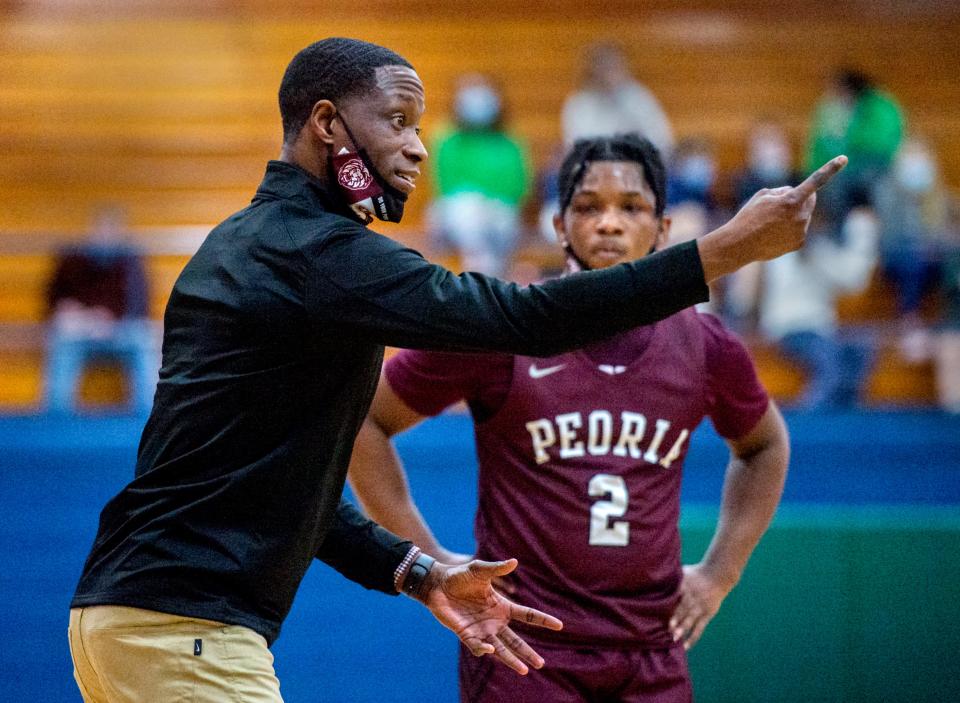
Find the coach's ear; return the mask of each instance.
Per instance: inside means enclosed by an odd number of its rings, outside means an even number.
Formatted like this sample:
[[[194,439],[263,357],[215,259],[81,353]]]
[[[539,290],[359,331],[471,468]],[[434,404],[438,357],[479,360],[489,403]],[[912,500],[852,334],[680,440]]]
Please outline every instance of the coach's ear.
[[[312,136],[323,144],[333,146],[335,139],[333,124],[335,118],[337,114],[336,108],[331,101],[324,99],[315,103],[307,122],[304,128],[309,130]]]

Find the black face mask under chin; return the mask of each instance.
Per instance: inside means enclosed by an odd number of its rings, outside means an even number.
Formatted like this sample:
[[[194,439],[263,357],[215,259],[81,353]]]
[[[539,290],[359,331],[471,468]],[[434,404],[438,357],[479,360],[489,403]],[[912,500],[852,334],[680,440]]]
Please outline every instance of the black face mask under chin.
[[[337,115],[357,151],[352,152],[344,148],[337,154],[332,154],[332,147],[328,147],[328,172],[330,182],[339,192],[356,215],[367,224],[375,217],[383,221],[400,222],[402,218],[407,194],[392,186],[380,175],[373,165],[366,150],[361,148],[341,115]]]

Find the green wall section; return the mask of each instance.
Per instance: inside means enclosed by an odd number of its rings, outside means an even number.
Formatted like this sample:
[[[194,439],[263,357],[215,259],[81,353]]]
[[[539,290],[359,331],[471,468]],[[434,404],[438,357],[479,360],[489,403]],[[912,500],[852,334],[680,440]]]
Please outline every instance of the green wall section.
[[[785,506],[755,552],[741,580],[689,656],[697,703],[799,702],[810,703],[921,702],[960,703],[960,507],[849,506]],[[699,560],[714,531],[716,508],[686,508],[681,522],[685,564]]]

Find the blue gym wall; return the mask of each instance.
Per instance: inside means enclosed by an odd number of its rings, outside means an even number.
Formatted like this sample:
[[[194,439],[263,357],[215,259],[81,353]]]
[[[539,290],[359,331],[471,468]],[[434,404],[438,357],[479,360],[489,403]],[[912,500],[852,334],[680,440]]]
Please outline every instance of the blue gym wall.
[[[743,578],[691,656],[698,701],[959,701],[960,681],[960,421],[932,412],[788,415],[794,450],[784,503]],[[0,701],[80,701],[72,680],[66,635],[68,601],[94,532],[101,505],[130,477],[141,422],[124,418],[60,420],[0,417],[0,694]],[[274,651],[286,701],[456,701],[456,641],[415,602],[364,591],[318,563],[310,570]],[[470,551],[475,470],[468,418],[447,414],[405,435],[397,443],[409,467],[414,493],[436,532],[451,548]],[[725,447],[708,426],[696,433],[686,465],[683,528],[687,559],[698,559],[712,532],[725,464]]]

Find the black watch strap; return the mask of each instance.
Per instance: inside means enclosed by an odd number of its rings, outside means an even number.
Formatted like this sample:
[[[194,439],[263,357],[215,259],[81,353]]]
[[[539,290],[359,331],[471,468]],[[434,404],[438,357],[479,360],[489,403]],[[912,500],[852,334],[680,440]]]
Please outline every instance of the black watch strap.
[[[425,581],[436,560],[426,554],[421,552],[412,563],[407,572],[402,585],[402,591],[408,595],[418,598]]]

